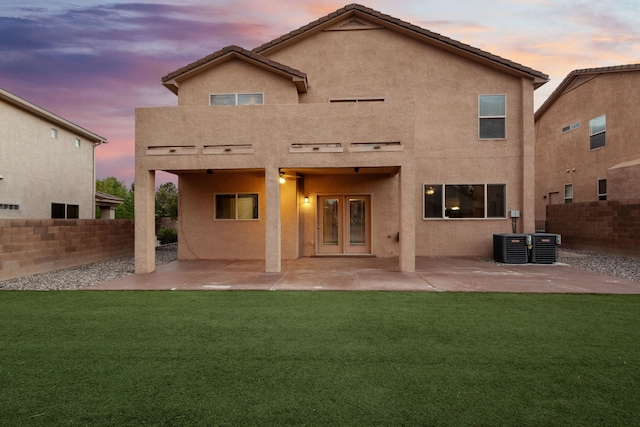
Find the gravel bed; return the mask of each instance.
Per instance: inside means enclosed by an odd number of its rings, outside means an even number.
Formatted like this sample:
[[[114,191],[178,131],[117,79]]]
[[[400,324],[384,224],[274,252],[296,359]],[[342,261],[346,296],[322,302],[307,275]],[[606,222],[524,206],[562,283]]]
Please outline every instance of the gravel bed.
[[[2,281],[0,281],[0,290],[36,290],[40,291],[53,290],[72,290],[84,288],[106,281],[134,274],[134,256],[132,255],[81,266]],[[156,248],[156,265],[162,265],[177,260],[177,244],[171,244]]]
[[[624,279],[640,282],[640,258],[636,258],[586,251],[561,249],[558,255],[558,262],[570,265],[570,266],[592,271]]]
[[[13,279],[0,282],[0,290],[71,290],[84,288],[106,281],[134,274],[134,256],[128,256],[77,267]],[[629,280],[640,282],[640,259],[594,252],[563,249],[559,251],[558,262],[579,268]],[[156,248],[156,265],[160,265],[177,260],[177,245],[173,244]],[[494,262],[489,259],[482,259],[489,262]]]

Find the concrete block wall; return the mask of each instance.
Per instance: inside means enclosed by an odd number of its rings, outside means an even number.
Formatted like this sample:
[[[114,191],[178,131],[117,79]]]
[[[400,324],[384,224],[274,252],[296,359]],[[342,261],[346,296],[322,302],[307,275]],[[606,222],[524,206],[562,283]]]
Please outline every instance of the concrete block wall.
[[[583,203],[547,205],[547,232],[554,233],[562,235],[562,246],[568,248],[590,250],[631,256],[640,257],[640,199],[617,201],[604,201]]]
[[[133,254],[134,248],[134,220],[45,219],[43,220],[0,220],[0,280],[8,279],[66,268]]]

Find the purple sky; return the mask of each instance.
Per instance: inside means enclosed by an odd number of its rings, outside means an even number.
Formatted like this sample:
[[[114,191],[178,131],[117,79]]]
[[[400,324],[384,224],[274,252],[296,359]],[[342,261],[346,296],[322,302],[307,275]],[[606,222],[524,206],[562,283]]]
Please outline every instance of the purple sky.
[[[140,107],[177,105],[177,97],[159,84],[162,76],[228,45],[234,44],[251,49],[319,18],[344,6],[347,2],[299,0],[272,0],[265,2],[239,0],[172,0],[170,5],[159,1],[118,2],[83,0],[70,1],[50,0],[4,0],[0,5],[0,87],[107,138],[110,143],[97,149],[97,178],[114,176],[129,186],[134,178],[134,108]],[[636,0],[582,1],[519,0],[484,2],[470,0],[446,1],[415,0],[375,1],[359,3],[408,22],[523,64],[550,75],[551,81],[536,92],[536,109],[569,72],[575,69],[635,63],[640,63],[640,3]],[[159,174],[157,184],[174,179],[168,174]]]

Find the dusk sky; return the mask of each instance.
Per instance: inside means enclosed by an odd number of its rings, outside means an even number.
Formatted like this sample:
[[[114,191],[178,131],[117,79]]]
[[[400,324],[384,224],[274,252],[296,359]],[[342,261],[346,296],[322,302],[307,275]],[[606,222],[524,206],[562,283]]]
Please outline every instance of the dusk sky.
[[[97,179],[114,176],[129,187],[134,177],[134,109],[138,107],[175,106],[178,98],[160,84],[161,77],[226,46],[234,44],[251,49],[309,23],[349,3],[336,1],[292,0],[249,1],[245,0],[189,0],[118,2],[107,0],[3,0],[0,6],[0,87],[108,139],[108,144],[97,148]],[[496,0],[491,2],[468,0],[370,0],[357,3],[546,73],[552,80],[536,91],[535,108],[539,106],[570,71],[577,69],[640,63],[640,0],[562,0]],[[168,180],[177,181],[168,174],[158,174],[157,185]]]

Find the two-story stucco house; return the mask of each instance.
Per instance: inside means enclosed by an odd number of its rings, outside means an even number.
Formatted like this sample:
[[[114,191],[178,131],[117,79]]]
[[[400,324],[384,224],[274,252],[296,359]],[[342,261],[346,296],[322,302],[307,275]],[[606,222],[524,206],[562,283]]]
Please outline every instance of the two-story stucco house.
[[[546,219],[546,206],[552,204],[592,202],[603,200],[623,200],[640,198],[640,116],[638,101],[640,97],[640,64],[576,70],[570,73],[536,112],[536,219],[542,221]]]
[[[5,90],[0,88],[0,119],[2,123],[0,127],[0,219],[31,219],[68,218],[91,219],[95,217],[95,149],[98,145],[106,143],[106,139],[44,109]]]
[[[266,272],[280,272],[282,259],[315,256],[354,256],[398,257],[400,271],[415,271],[415,256],[456,255],[491,255],[493,233],[510,233],[515,220],[518,232],[534,232],[534,141],[533,92],[548,80],[545,74],[360,5],[348,5],[301,28],[249,51],[237,46],[226,47],[163,77],[161,83],[177,95],[177,107],[136,109],[136,272],[148,272],[154,270],[154,200],[155,170],[177,174],[179,185],[179,259],[264,259]],[[519,218],[511,219],[510,211],[519,212]]]

